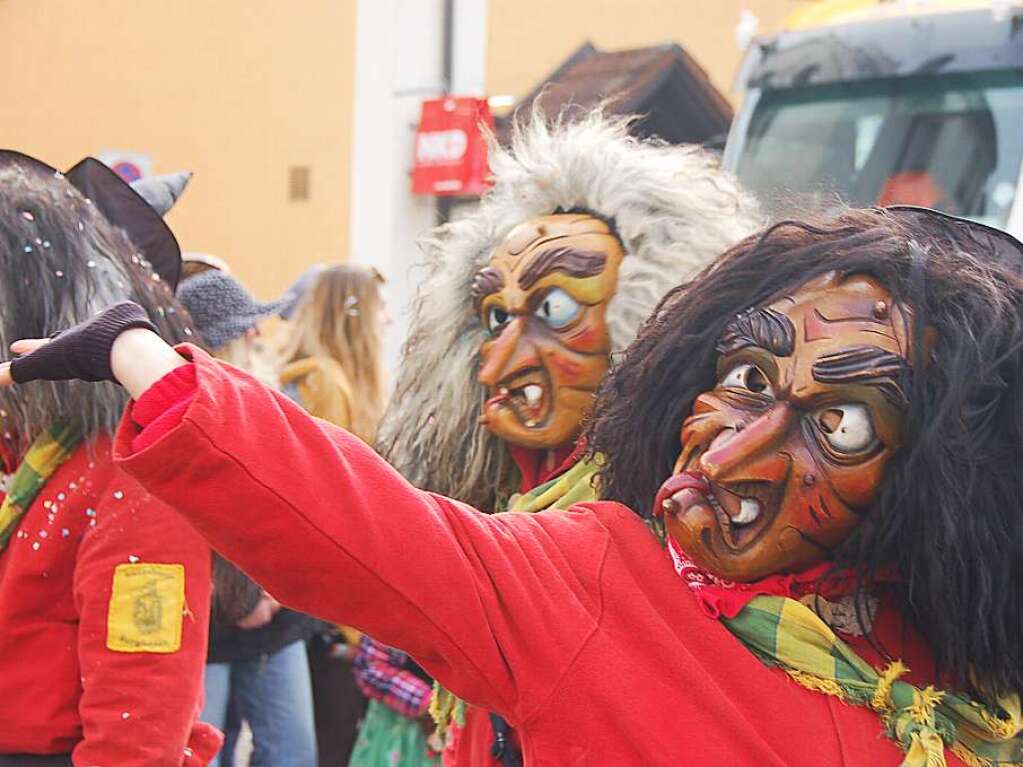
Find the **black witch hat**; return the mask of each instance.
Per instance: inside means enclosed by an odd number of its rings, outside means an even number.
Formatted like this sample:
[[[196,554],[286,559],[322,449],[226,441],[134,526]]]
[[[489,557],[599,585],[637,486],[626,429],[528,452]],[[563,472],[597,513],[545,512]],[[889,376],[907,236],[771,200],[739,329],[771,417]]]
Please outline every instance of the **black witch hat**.
[[[132,242],[153,269],[173,290],[179,281],[181,273],[181,252],[176,238],[161,216],[169,210],[188,182],[191,174],[181,173],[141,180],[131,185],[101,161],[91,157],[85,158],[64,173],[37,159],[15,150],[0,150],[0,166],[17,165],[27,170],[63,177],[83,195],[92,202],[110,223],[124,230]]]
[[[1018,275],[1023,275],[1023,242],[1004,230],[982,223],[934,209],[905,204],[896,204],[883,207],[886,212],[898,218],[918,218],[928,224],[934,238],[943,240],[958,249],[1009,269]]]

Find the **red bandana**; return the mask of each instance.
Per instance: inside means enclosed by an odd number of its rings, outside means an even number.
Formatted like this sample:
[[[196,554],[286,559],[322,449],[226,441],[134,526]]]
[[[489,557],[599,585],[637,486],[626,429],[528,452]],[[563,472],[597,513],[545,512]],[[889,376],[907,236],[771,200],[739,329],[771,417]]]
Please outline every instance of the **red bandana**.
[[[677,574],[681,577],[696,598],[702,610],[710,618],[734,618],[755,596],[762,595],[784,596],[797,599],[809,593],[818,593],[827,598],[850,593],[854,584],[851,574],[841,573],[830,576],[823,585],[820,580],[833,568],[830,563],[825,562],[799,573],[772,575],[754,582],[743,583],[722,579],[697,565],[684,553],[670,534],[667,538],[667,549]]]

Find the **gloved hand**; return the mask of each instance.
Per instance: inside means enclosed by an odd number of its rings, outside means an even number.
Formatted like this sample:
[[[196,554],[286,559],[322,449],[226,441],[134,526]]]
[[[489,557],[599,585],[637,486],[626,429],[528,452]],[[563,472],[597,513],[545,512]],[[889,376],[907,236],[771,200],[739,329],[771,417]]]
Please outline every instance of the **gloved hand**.
[[[53,336],[51,340],[30,353],[12,360],[9,373],[15,383],[24,383],[36,380],[56,381],[60,380],[115,381],[111,366],[111,350],[116,339],[125,331],[135,328],[142,328],[157,332],[143,308],[134,302],[126,301],[110,307],[91,319]]]

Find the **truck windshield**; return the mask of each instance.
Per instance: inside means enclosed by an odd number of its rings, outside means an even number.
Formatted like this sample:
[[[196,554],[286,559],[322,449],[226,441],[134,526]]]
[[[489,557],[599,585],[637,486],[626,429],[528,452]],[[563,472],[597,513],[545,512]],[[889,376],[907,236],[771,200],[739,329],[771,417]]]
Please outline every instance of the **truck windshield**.
[[[904,203],[923,205],[1004,227],[1018,189],[1023,155],[1023,72],[994,72],[878,80],[764,92],[757,102],[741,144],[736,169],[741,180],[775,210],[789,209],[807,196],[826,195],[856,205]]]

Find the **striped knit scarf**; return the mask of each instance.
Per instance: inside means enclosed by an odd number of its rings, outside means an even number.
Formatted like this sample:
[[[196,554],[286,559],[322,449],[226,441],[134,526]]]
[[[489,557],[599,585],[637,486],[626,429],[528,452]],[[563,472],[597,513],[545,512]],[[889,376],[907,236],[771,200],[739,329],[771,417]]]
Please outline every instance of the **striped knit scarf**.
[[[63,462],[67,460],[82,437],[81,429],[54,423],[32,443],[12,479],[6,495],[0,505],[0,553],[4,550],[27,510],[49,478]]]
[[[752,594],[746,604],[732,617],[722,614],[718,616],[727,629],[764,664],[782,669],[799,684],[811,690],[835,696],[849,704],[867,707],[880,715],[888,736],[906,752],[901,767],[945,767],[944,749],[948,746],[968,767],[993,767],[997,765],[1023,765],[1022,721],[1019,695],[1008,696],[994,709],[966,697],[930,687],[921,689],[898,679],[909,670],[896,660],[880,672],[860,657],[806,604],[789,596],[770,594]],[[692,574],[692,564],[671,540],[667,546],[676,570],[698,598],[703,598],[702,590],[713,589],[717,579],[707,572],[699,579]]]

